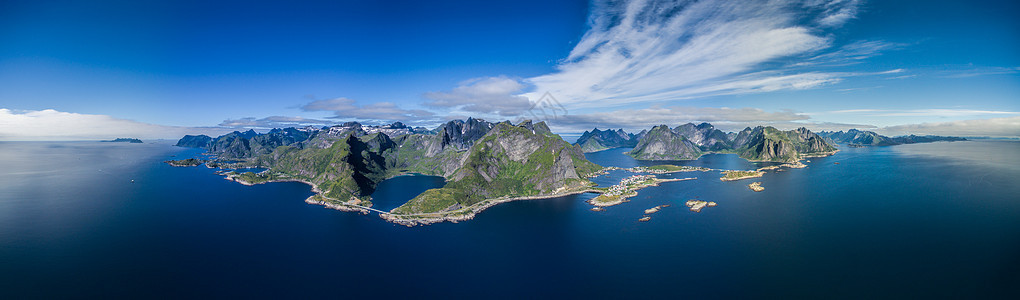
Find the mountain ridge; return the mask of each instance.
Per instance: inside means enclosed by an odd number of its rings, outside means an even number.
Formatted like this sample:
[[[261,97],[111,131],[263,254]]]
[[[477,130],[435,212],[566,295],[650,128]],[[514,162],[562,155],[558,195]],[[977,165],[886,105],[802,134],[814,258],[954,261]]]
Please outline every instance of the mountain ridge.
[[[371,206],[371,194],[381,180],[407,173],[442,176],[448,180],[443,188],[429,190],[391,211],[389,218],[399,218],[398,223],[428,222],[408,216],[423,214],[437,214],[430,218],[449,218],[444,214],[473,215],[474,210],[464,211],[488,199],[510,197],[531,197],[585,189],[593,184],[584,178],[602,168],[588,161],[579,147],[565,142],[543,122],[534,123],[527,119],[515,125],[507,121],[496,123],[470,118],[466,121],[450,121],[438,127],[433,133],[406,133],[392,138],[383,131],[368,133],[360,124],[350,123],[319,129],[278,128],[262,134],[250,130],[246,132],[232,132],[208,141],[203,148],[215,156],[213,163],[220,166],[239,167],[261,167],[269,169],[261,173],[226,173],[228,178],[248,184],[276,181],[301,181],[314,185],[316,194],[306,202],[353,210],[361,210]],[[184,136],[177,145],[201,145],[208,140],[200,136]]]

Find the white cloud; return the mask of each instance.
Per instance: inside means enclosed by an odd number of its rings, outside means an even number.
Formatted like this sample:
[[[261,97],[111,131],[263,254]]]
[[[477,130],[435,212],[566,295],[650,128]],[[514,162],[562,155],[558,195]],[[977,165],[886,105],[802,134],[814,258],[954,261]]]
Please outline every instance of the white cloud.
[[[947,78],[967,78],[994,75],[1011,75],[1020,73],[1020,67],[990,67],[967,65],[969,66],[949,66],[946,70],[940,71],[940,77]]]
[[[818,24],[825,27],[835,27],[840,26],[852,19],[856,18],[858,11],[859,1],[855,0],[844,1],[842,0],[836,0],[832,1],[809,1],[805,6],[812,6],[824,8],[824,13],[822,13],[817,21]]]
[[[300,108],[305,111],[330,111],[334,113],[335,118],[346,119],[371,120],[398,121],[420,121],[424,119],[431,119],[435,114],[426,110],[416,109],[404,109],[391,102],[380,102],[364,105],[357,105],[354,100],[346,98],[334,98],[336,99],[318,100],[310,102]]]
[[[865,109],[850,109],[846,110],[829,111],[819,114],[854,114],[863,116],[886,117],[960,117],[975,116],[998,115],[1018,115],[1020,112],[1008,111],[985,110],[963,109],[923,109],[901,110]]]
[[[879,130],[879,132],[887,135],[904,135],[908,134],[925,135],[971,136],[1010,137],[1016,138],[1020,136],[1020,116],[1012,117],[986,119],[966,120],[949,122],[933,123],[910,124],[885,127]]]
[[[331,125],[339,123],[335,121],[312,119],[301,117],[272,116],[263,118],[248,117],[237,119],[227,119],[220,123],[219,126],[235,128],[271,128],[294,127],[299,127],[311,125]]]
[[[690,122],[708,122],[716,125],[725,124],[738,130],[744,127],[775,123],[808,120],[809,116],[788,110],[769,112],[754,108],[721,108],[699,107],[675,107],[655,107],[643,109],[625,109],[608,112],[566,115],[546,120],[555,131],[579,131],[588,130],[594,127],[607,128],[622,128],[638,131],[662,124],[674,126]]]
[[[526,86],[517,80],[502,76],[497,77],[477,78],[461,82],[457,87],[450,91],[444,92],[430,92],[423,95],[428,99],[425,104],[429,106],[460,110],[465,112],[491,114],[502,116],[518,116],[531,107],[531,103],[528,98],[519,95]]]
[[[119,137],[127,137],[145,139],[177,139],[186,134],[204,134],[217,135],[230,131],[222,128],[201,128],[158,125],[117,118],[105,115],[82,114],[56,111],[51,109],[32,111],[15,111],[8,109],[0,108],[0,140],[16,141],[21,140],[90,140],[111,139]]]
[[[888,42],[877,40],[859,40],[842,46],[836,50],[816,55],[794,64],[793,66],[835,67],[852,65],[861,63],[866,59],[876,56],[883,52],[902,48],[906,46],[905,44]],[[900,68],[892,71],[901,70]]]
[[[548,91],[569,107],[610,107],[623,103],[656,102],[724,94],[748,93],[792,89],[807,89],[839,82],[838,74],[818,72],[799,72],[780,71],[782,65],[769,69],[761,66],[783,58],[810,54],[829,47],[831,41],[817,29],[805,24],[805,18],[846,14],[856,11],[857,1],[837,1],[804,3],[797,1],[705,1],[691,2],[655,1],[630,1],[622,4],[599,2],[594,4],[590,18],[591,28],[559,66],[557,72],[527,79],[536,86],[534,92],[525,95],[534,100]],[[804,6],[817,7],[813,16],[804,16],[802,12]]]

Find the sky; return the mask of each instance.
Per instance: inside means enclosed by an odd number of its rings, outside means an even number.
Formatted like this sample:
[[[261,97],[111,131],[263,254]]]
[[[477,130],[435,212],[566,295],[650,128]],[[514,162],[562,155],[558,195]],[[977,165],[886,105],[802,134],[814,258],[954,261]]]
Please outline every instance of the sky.
[[[861,1],[857,0],[691,1],[331,1],[323,2],[99,1],[0,1],[0,140],[67,140],[124,137],[177,139],[184,134],[220,134],[235,130],[311,125],[324,126],[350,121],[379,125],[396,121],[430,128],[449,120],[473,117],[494,121],[533,119],[548,122],[554,131],[568,136],[593,128],[622,128],[634,132],[661,124],[675,126],[689,122],[709,122],[728,132],[756,125],[823,130],[866,129],[889,135],[914,134],[1020,137],[1020,17],[1020,3],[1013,1]]]

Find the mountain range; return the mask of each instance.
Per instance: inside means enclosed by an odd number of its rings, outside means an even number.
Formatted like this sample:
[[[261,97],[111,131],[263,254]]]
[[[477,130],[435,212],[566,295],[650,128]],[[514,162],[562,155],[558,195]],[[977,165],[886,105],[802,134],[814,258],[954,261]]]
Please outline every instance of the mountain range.
[[[551,132],[545,122],[533,123],[527,120],[514,125],[508,121],[493,123],[478,119],[448,121],[434,130],[384,131],[395,129],[406,129],[397,124],[371,128],[380,130],[366,130],[366,126],[352,122],[330,127],[274,129],[261,134],[254,131],[234,132],[215,138],[204,136],[186,136],[178,141],[178,146],[205,148],[219,162],[237,167],[267,167],[269,172],[235,174],[235,179],[248,183],[294,180],[308,182],[316,187],[315,201],[328,205],[350,205],[371,206],[370,195],[382,180],[408,173],[442,176],[448,180],[444,187],[426,191],[391,212],[396,215],[434,214],[472,214],[471,207],[487,199],[514,197],[540,196],[586,189],[592,184],[585,177],[602,169],[587,160],[580,148],[569,144]]]
[[[844,144],[857,147],[866,146],[887,146],[905,144],[924,143],[942,141],[965,141],[965,138],[944,136],[922,136],[912,135],[892,137],[884,136],[871,131],[864,131],[856,129],[850,129],[845,132],[841,131],[834,132],[830,131],[825,131],[819,132],[819,135],[835,143]]]
[[[307,201],[334,207],[370,207],[372,194],[379,183],[388,178],[409,173],[442,176],[448,181],[444,187],[428,190],[389,212],[388,216],[413,223],[425,218],[453,220],[471,216],[495,199],[550,196],[584,191],[595,184],[585,178],[600,171],[601,167],[587,160],[583,153],[621,147],[633,148],[626,154],[640,160],[692,160],[708,153],[731,153],[752,161],[794,162],[810,156],[830,155],[838,150],[831,143],[847,143],[853,145],[890,145],[945,140],[963,140],[959,138],[927,136],[886,137],[868,131],[822,132],[822,136],[804,128],[784,131],[768,126],[748,127],[738,132],[726,133],[707,123],[688,123],[672,128],[660,125],[636,134],[627,133],[623,129],[586,131],[574,144],[567,143],[543,122],[523,121],[517,124],[506,121],[494,123],[474,118],[446,122],[434,129],[412,128],[400,123],[369,127],[354,121],[327,127],[277,128],[261,134],[253,130],[232,132],[215,138],[203,135],[188,135],[177,141],[177,146],[202,148],[212,155],[209,165],[234,168],[259,167],[269,169],[261,173],[227,173],[228,178],[250,184],[273,181],[302,181],[314,185],[316,194]]]
[[[634,147],[627,154],[639,160],[692,160],[708,153],[734,153],[747,160],[760,161],[793,162],[807,156],[825,155],[833,153],[837,150],[823,138],[805,128],[787,131],[782,131],[772,127],[764,127],[746,128],[740,132],[728,134],[707,123],[696,124],[688,123],[672,128],[666,125],[659,125],[638,135],[628,134],[621,129],[616,131],[600,131],[596,129],[583,135],[575,144],[589,152],[603,150],[616,147]]]

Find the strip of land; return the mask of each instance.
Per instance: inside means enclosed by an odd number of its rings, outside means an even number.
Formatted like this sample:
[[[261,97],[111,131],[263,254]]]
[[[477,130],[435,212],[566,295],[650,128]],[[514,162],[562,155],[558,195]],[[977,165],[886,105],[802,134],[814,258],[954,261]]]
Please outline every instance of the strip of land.
[[[606,188],[600,189],[602,194],[590,200],[589,204],[599,207],[605,207],[617,205],[623,203],[629,198],[637,195],[637,190],[652,186],[657,186],[661,183],[666,182],[693,180],[697,178],[662,179],[657,178],[653,175],[635,175],[624,179],[619,184]]]

